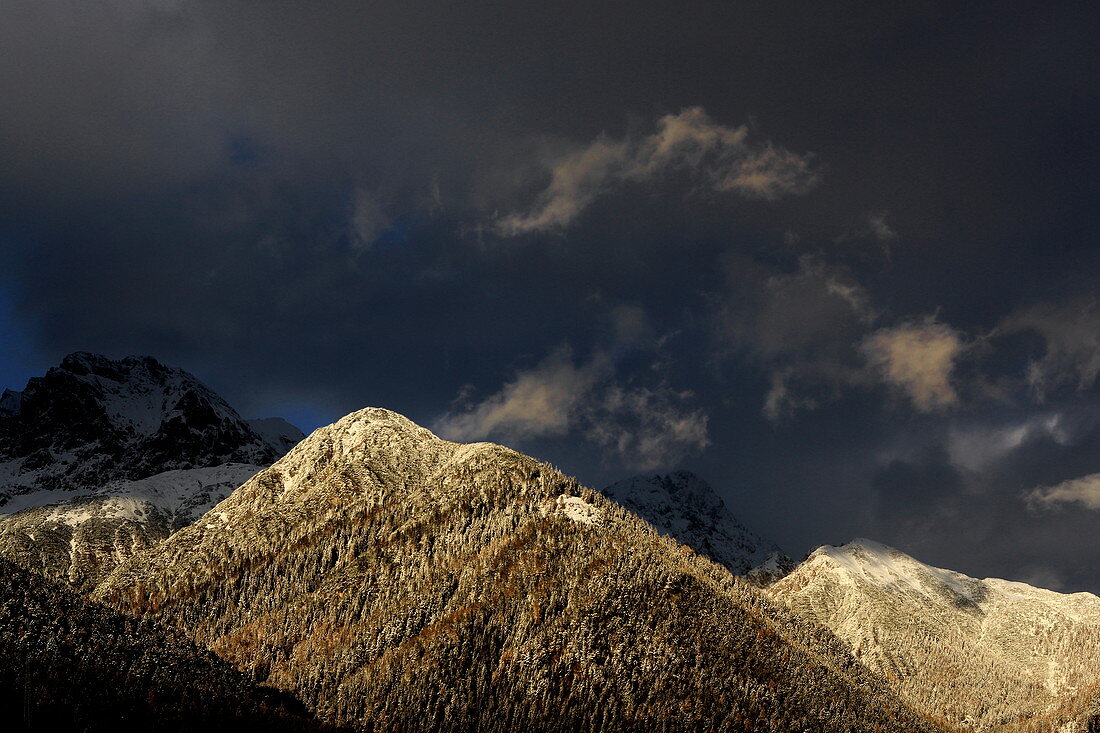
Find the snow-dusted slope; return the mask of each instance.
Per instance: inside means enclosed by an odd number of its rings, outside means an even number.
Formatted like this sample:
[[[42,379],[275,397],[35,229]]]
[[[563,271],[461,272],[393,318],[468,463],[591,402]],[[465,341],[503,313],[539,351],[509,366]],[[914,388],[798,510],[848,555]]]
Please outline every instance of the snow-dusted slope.
[[[794,565],[779,547],[747,529],[730,512],[723,501],[705,481],[690,472],[682,471],[669,474],[638,476],[618,482],[602,490],[603,494],[634,512],[653,525],[662,534],[670,536],[726,567],[736,575],[748,576],[761,582],[767,582],[788,572]]]
[[[168,471],[145,479],[112,482],[103,487],[75,497],[70,495],[55,503],[25,508],[0,517],[0,554],[48,577],[65,580],[81,591],[89,589],[117,564],[139,551],[154,546],[182,527],[192,523],[264,467],[245,464],[227,464],[220,466]],[[43,498],[39,493],[17,497],[3,509],[18,508],[22,500]]]
[[[1100,668],[1100,598],[1089,593],[1062,594],[1020,583],[996,579],[977,580],[962,574],[926,565],[897,550],[864,538],[845,545],[822,547],[768,591],[800,614],[824,625],[850,644],[859,661],[886,676],[913,705],[951,723],[989,730],[1013,725],[1012,730],[1072,730],[1094,711]]]
[[[93,516],[134,519],[140,517],[132,507],[142,504],[162,514],[172,525],[178,528],[191,523],[264,467],[259,465],[229,463],[217,466],[166,471],[144,479],[114,481],[75,497],[70,494],[63,494],[60,501],[40,506],[34,505],[24,506],[29,500],[38,498],[38,495],[24,495],[16,497],[0,510],[0,514],[9,515],[8,520],[33,508],[43,509],[42,516],[73,526],[78,526]],[[101,511],[94,515],[79,507],[88,507],[94,504]]]
[[[191,522],[263,467],[270,464],[302,436],[299,430],[277,418],[256,421],[255,428],[240,417],[228,404],[187,372],[164,365],[149,357],[129,357],[118,361],[87,353],[75,353],[41,377],[31,379],[22,392],[6,391],[0,401],[0,552],[40,572],[86,587],[122,559],[167,537],[169,533]]]

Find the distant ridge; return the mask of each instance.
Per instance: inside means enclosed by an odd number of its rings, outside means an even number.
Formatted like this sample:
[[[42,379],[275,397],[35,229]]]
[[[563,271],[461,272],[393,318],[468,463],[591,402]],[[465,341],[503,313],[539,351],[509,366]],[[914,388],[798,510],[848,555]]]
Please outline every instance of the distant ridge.
[[[1100,624],[1100,597],[1087,593],[1064,594],[998,579],[977,580],[962,574],[926,565],[897,550],[872,540],[858,539],[844,545],[820,547],[792,572],[767,590],[801,616],[824,625],[849,644],[855,656],[869,668],[882,674],[914,707],[950,725],[985,731],[1091,731],[1100,725]]]
[[[687,545],[700,554],[723,565],[736,575],[747,577],[763,585],[791,570],[795,564],[778,546],[745,528],[727,508],[724,502],[704,480],[691,472],[679,471],[670,474],[640,475],[612,484],[601,492],[654,525],[659,532]]]

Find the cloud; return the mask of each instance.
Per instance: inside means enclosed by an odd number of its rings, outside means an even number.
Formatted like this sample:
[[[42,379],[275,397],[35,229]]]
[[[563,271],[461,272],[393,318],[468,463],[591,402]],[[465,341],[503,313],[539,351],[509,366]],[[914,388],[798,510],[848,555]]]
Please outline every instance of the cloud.
[[[865,338],[861,347],[871,366],[878,371],[885,382],[901,390],[920,412],[931,412],[955,405],[959,398],[951,382],[951,375],[964,344],[959,332],[949,326],[928,318],[922,321],[912,322],[878,330]]]
[[[589,407],[582,419],[589,424],[584,434],[594,443],[614,453],[623,464],[634,469],[646,471],[674,465],[689,454],[703,451],[710,443],[708,436],[708,416],[701,410],[686,409],[683,404],[694,396],[690,391],[676,392],[665,383],[652,389],[644,387],[628,388],[613,384]]]
[[[931,412],[956,405],[960,401],[952,380],[957,360],[970,347],[961,332],[930,317],[902,321],[873,330],[884,319],[868,292],[847,268],[828,263],[816,256],[803,255],[794,272],[776,273],[743,260],[733,259],[728,281],[732,291],[719,306],[716,331],[722,348],[740,354],[764,368],[770,381],[761,413],[773,424],[799,411],[817,409],[855,388],[867,389],[884,383],[898,390],[920,412]]]
[[[866,226],[868,234],[882,243],[887,244],[895,241],[899,239],[898,233],[888,222],[889,213],[881,211],[871,213],[866,216]]]
[[[353,249],[360,252],[370,249],[379,235],[390,226],[390,219],[378,197],[360,186],[354,190],[349,225],[349,239]]]
[[[843,388],[866,381],[863,359],[854,347],[878,317],[864,288],[843,268],[828,264],[816,257],[802,256],[794,272],[777,273],[740,259],[732,259],[728,268],[729,293],[719,308],[716,325],[719,350],[738,354],[763,367],[771,383],[762,412],[769,421],[775,422],[801,409],[813,409],[836,398]]]
[[[706,413],[686,406],[694,395],[688,391],[675,391],[663,381],[650,387],[619,383],[610,360],[600,352],[588,362],[578,365],[569,346],[562,346],[530,370],[520,371],[497,392],[477,403],[471,400],[469,390],[463,393],[452,411],[435,421],[433,429],[450,440],[469,441],[492,439],[510,444],[576,433],[599,447],[623,465],[633,469],[650,470],[673,465],[687,455],[704,450],[709,444]]]
[[[814,360],[850,336],[855,336],[877,317],[866,291],[847,271],[811,256],[802,256],[795,271],[788,273],[770,272],[739,260],[732,261],[728,276],[733,295],[727,301],[721,317],[720,336],[736,349],[747,353],[752,359],[769,364],[795,357]]]
[[[747,197],[770,200],[807,191],[818,181],[810,159],[769,143],[755,144],[748,142],[748,130],[744,126],[733,128],[718,124],[711,120],[702,107],[693,107],[658,119],[656,133],[640,137],[631,134],[617,140],[603,135],[587,145],[549,161],[550,182],[529,210],[506,215],[497,222],[497,232],[507,236],[564,229],[601,195],[616,187],[629,183],[644,183],[674,171],[689,171],[701,185],[718,192],[735,192]]]
[[[778,422],[784,417],[800,409],[813,409],[818,405],[814,399],[800,396],[791,387],[792,372],[789,368],[775,371],[770,374],[770,387],[766,394],[762,413],[768,421],[774,423]]]
[[[519,372],[496,393],[477,404],[470,404],[468,394],[460,396],[460,408],[438,420],[432,427],[443,436],[458,441],[494,439],[510,442],[521,442],[529,439],[564,435],[572,427],[579,402],[602,380],[607,378],[610,367],[605,359],[598,358],[581,367],[574,365],[572,350],[566,346],[558,349],[531,370]]]
[[[947,431],[946,444],[952,463],[972,471],[979,471],[1000,462],[1007,456],[1023,446],[1044,438],[1052,440],[1059,445],[1068,445],[1071,440],[1070,430],[1061,412],[1027,418],[1013,424],[994,426],[953,427]]]
[[[1048,509],[1060,504],[1078,503],[1086,508],[1094,510],[1100,510],[1100,473],[1095,473],[1078,478],[1066,480],[1051,486],[1038,487],[1025,493],[1025,498],[1031,508],[1036,509]]]
[[[1027,379],[1032,392],[1040,400],[1044,400],[1050,391],[1070,384],[1080,391],[1091,388],[1100,374],[1100,305],[1095,298],[1078,298],[1067,302],[1039,304],[1016,312],[1002,321],[997,330],[1001,334],[1028,332],[1038,334],[1043,340],[1045,349],[1042,356],[1031,361],[1028,366]]]

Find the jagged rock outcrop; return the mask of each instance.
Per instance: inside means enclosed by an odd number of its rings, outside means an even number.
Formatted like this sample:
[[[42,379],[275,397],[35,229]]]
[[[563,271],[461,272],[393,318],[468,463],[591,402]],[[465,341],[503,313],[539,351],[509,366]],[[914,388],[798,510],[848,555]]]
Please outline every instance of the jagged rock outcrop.
[[[66,493],[98,488],[112,481],[142,479],[168,470],[215,466],[232,462],[267,466],[282,454],[280,447],[270,445],[223,400],[185,371],[166,366],[149,357],[128,357],[118,361],[94,354],[74,353],[41,377],[32,378],[21,393],[6,392],[5,404],[12,407],[0,412],[0,506],[6,506],[21,496],[44,491],[56,492],[57,498],[65,498]]]
[[[78,596],[74,592],[0,558],[0,699],[6,731],[303,731],[320,731],[322,726],[309,718],[300,702],[284,692],[259,687],[225,662],[181,635],[148,622],[126,617]]]
[[[263,467],[274,461],[302,436],[296,428],[277,418],[245,422],[232,408],[190,374],[147,357],[130,357],[120,360],[76,352],[41,377],[31,379],[22,392],[5,391],[0,401],[0,553],[34,570],[87,589],[119,561],[158,542],[194,519]]]
[[[1089,593],[1064,594],[999,579],[980,580],[923,564],[902,552],[862,538],[840,547],[822,546],[790,574],[767,591],[803,617],[824,625],[849,644],[858,660],[885,677],[915,707],[948,724],[969,730],[1054,731],[1094,730],[1088,721],[1098,712],[1100,668],[1100,598]]]
[[[436,730],[711,730],[810,731],[931,730],[928,725],[846,652],[832,634],[802,622],[715,563],[664,536],[623,508],[536,460],[497,445],[449,443],[386,409],[365,409],[317,431],[189,527],[113,570],[93,595],[114,607],[179,628],[263,682],[294,692],[324,719],[365,729]]]
[[[792,570],[795,564],[778,546],[747,529],[736,519],[710,485],[691,472],[679,471],[670,474],[636,476],[613,484],[603,489],[602,493],[648,521],[662,534],[670,536],[701,554],[723,565],[736,575],[746,577],[763,586]]]

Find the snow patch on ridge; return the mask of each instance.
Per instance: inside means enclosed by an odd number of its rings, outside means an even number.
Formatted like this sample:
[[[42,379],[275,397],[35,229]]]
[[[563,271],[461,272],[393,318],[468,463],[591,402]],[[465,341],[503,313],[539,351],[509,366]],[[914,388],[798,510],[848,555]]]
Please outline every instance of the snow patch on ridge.
[[[579,497],[571,496],[558,496],[555,502],[556,508],[569,519],[579,524],[592,525],[598,525],[603,523],[604,517],[602,510]]]
[[[16,496],[0,510],[0,517],[38,508],[49,510],[42,519],[75,527],[93,519],[116,519],[143,522],[154,511],[161,512],[172,522],[190,524],[263,468],[255,465],[230,463],[219,466],[171,470],[143,479],[131,481],[115,481],[93,490],[76,494],[63,490],[43,490]]]

